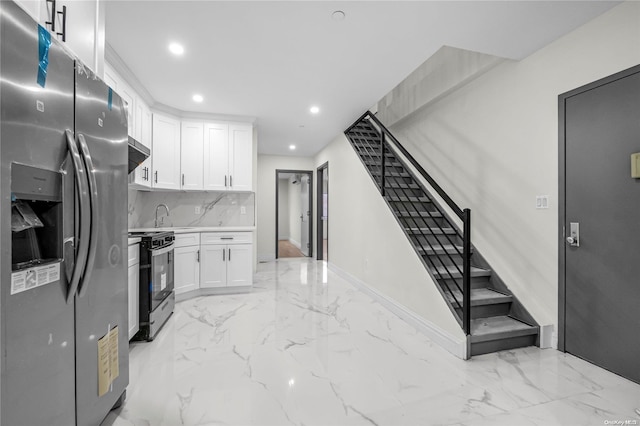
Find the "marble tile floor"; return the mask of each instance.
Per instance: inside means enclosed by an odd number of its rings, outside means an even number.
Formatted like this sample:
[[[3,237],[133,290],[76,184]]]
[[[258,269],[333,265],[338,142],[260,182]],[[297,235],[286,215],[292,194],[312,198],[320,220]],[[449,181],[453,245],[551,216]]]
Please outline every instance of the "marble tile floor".
[[[479,356],[465,362],[453,356],[327,268],[325,263],[307,259],[283,259],[259,265],[253,292],[245,294],[201,297],[178,303],[174,314],[154,342],[131,344],[130,384],[125,404],[106,418],[102,426],[235,425],[639,425],[640,386],[570,355],[551,349],[526,348]]]

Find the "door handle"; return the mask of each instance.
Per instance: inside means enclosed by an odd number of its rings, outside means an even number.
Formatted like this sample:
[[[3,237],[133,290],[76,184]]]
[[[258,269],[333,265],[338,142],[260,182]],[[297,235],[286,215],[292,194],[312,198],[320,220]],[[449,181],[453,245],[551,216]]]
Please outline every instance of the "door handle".
[[[579,247],[580,245],[579,227],[579,223],[575,222],[571,222],[570,225],[570,233],[568,237],[566,238],[566,242],[572,247]]]
[[[71,275],[69,290],[67,296],[67,303],[73,300],[75,295],[86,263],[89,243],[88,239],[90,218],[89,191],[85,168],[76,143],[70,130],[66,130],[67,145],[70,152],[74,168],[75,179],[77,184],[80,201],[78,205],[80,220],[80,226],[77,237],[78,243],[78,248],[73,271]],[[71,202],[74,200],[69,200],[65,202]]]
[[[222,254],[223,252],[223,261],[226,261],[226,251],[223,247]]]
[[[232,175],[229,175],[229,186],[231,187],[233,186],[232,181]]]
[[[98,223],[98,193],[96,177],[92,158],[87,144],[83,134],[78,134],[78,140],[83,157],[89,186],[90,214],[90,220],[89,245],[86,264],[83,272],[82,281],[82,285],[79,290],[79,296],[82,297],[86,291],[92,273],[96,255],[97,245]]]
[[[229,247],[228,252],[228,260],[231,261],[231,250]]]

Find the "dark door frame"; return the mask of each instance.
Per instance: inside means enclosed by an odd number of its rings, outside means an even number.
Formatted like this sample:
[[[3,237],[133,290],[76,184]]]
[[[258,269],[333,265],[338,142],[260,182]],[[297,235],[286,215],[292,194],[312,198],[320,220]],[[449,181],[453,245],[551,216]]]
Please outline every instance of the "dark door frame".
[[[622,71],[562,94],[558,98],[558,109],[559,155],[558,159],[559,173],[558,204],[559,210],[558,226],[559,233],[558,244],[559,266],[558,275],[558,350],[566,352],[566,278],[566,245],[565,238],[566,238],[564,226],[566,219],[566,135],[565,127],[566,109],[566,102],[569,98],[640,72],[640,65],[638,65]]]
[[[310,179],[309,184],[309,212],[313,211],[313,170],[300,170],[276,169],[275,174],[275,207],[276,205],[275,214],[275,258],[278,259],[279,223],[278,224],[279,212],[279,173],[286,173],[303,174],[308,175]],[[312,213],[309,217],[309,257],[313,257],[313,216]]]
[[[316,256],[317,260],[326,260],[323,254],[324,250],[323,243],[323,223],[322,219],[323,209],[323,188],[324,174],[328,169],[328,161],[317,168],[316,177],[317,175],[316,201],[317,213],[316,211],[317,225],[317,243]],[[328,222],[327,225],[326,223],[328,235]],[[327,201],[327,210],[328,208],[328,199]]]

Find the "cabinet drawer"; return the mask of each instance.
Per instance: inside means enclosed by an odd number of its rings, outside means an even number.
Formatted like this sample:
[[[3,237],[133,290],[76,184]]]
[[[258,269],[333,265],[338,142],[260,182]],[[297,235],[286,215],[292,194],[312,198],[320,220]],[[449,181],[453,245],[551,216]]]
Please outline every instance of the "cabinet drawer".
[[[209,232],[201,234],[201,244],[241,244],[252,243],[253,236],[251,232]]]
[[[139,253],[139,244],[136,244],[128,246],[128,266],[130,267],[134,265],[139,264],[140,260]]]
[[[174,247],[177,248],[189,246],[200,245],[200,233],[187,233],[183,234],[175,234],[175,238]]]

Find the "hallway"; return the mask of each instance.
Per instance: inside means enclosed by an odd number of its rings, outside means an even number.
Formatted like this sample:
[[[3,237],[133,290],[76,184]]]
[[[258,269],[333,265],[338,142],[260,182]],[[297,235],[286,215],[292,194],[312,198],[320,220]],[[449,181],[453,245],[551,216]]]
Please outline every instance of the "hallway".
[[[307,259],[278,260],[259,264],[253,292],[247,294],[201,297],[178,303],[174,314],[155,342],[131,344],[131,381],[123,408],[109,415],[103,425],[398,425],[456,424],[461,425],[601,425],[608,421],[628,421],[640,425],[640,416],[634,412],[640,402],[640,386],[576,358],[551,349],[528,348],[480,356],[466,362],[454,357],[327,268],[325,263]]]

